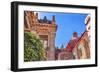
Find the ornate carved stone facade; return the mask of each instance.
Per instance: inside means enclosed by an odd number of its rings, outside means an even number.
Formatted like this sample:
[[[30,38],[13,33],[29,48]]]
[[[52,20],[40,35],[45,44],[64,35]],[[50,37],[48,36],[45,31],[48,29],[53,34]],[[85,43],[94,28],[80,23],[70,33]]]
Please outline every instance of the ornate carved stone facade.
[[[74,57],[75,55],[75,59],[89,59],[91,57],[90,52],[90,47],[91,49],[90,45],[91,41],[90,43],[90,36],[91,38],[90,33],[90,15],[88,15],[85,20],[86,28],[86,29],[80,38],[75,46],[73,52]]]
[[[43,42],[44,47],[46,50],[46,60],[55,60],[55,39],[56,35],[57,27],[55,19],[55,16],[52,17],[52,20],[48,20],[45,15],[44,19],[39,19],[38,17],[38,13],[36,13],[32,11],[25,11],[24,14],[24,29],[25,31],[29,31],[35,34],[40,38],[41,42]]]
[[[85,31],[78,41],[74,48],[73,53],[73,54],[76,60],[77,59],[86,59],[90,58],[90,42],[88,36],[87,31]]]

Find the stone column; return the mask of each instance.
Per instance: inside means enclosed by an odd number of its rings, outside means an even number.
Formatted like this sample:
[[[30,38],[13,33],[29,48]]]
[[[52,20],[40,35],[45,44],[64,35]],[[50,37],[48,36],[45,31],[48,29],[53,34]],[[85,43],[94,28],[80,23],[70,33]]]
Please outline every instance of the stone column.
[[[48,39],[49,51],[49,55],[48,60],[55,60],[55,34],[54,33],[50,33]]]

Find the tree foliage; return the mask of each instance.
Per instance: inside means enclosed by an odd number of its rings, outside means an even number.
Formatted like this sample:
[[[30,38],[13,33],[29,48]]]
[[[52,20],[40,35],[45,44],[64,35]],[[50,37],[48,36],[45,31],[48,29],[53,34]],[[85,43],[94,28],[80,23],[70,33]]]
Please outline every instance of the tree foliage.
[[[36,61],[45,60],[45,50],[43,46],[43,45],[40,40],[36,35],[31,33],[32,32],[25,32],[24,35],[24,61]]]

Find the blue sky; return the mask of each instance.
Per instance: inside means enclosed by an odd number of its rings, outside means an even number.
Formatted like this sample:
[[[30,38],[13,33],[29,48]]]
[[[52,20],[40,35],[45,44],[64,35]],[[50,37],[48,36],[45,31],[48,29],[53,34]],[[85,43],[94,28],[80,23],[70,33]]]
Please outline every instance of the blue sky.
[[[79,37],[81,36],[81,35],[85,30],[85,23],[84,22],[87,15],[87,14],[72,13],[59,13],[45,12],[38,12],[39,14],[39,18],[43,19],[44,16],[46,16],[48,20],[52,20],[52,16],[55,15],[56,21],[56,23],[58,26],[56,34],[55,42],[55,46],[60,48],[63,43],[64,47],[66,47],[69,41],[72,37],[73,32],[77,32]]]

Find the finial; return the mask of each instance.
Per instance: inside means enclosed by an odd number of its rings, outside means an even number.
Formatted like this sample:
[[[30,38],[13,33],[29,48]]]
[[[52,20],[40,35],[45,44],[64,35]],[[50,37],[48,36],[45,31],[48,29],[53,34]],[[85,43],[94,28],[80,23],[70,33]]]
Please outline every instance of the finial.
[[[73,35],[73,37],[78,37],[77,32],[74,32]]]
[[[55,15],[52,16],[52,21],[55,22]]]
[[[36,13],[36,17],[38,20],[38,13]]]

